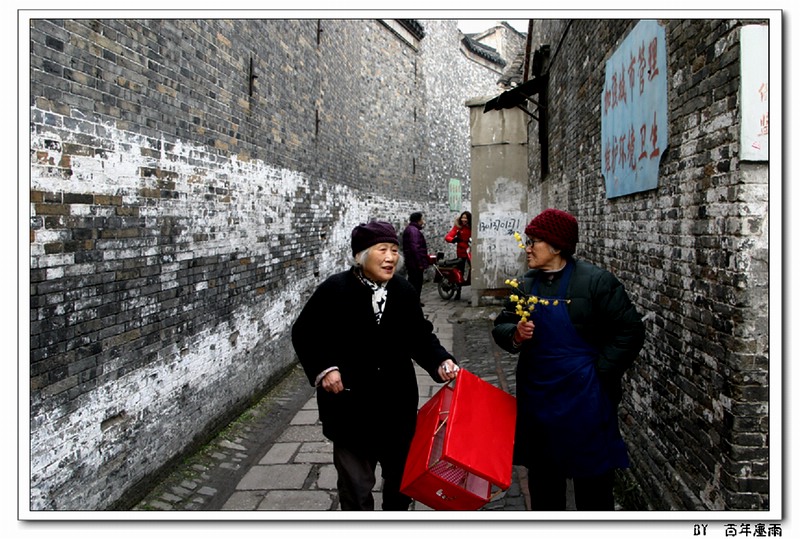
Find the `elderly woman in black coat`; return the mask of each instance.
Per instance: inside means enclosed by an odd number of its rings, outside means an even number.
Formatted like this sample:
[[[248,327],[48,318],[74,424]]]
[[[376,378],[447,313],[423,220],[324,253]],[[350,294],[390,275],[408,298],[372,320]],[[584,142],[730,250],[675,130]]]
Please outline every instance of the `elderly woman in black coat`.
[[[320,285],[309,299],[292,328],[292,342],[310,383],[316,387],[319,412],[324,435],[333,442],[333,457],[338,476],[337,485],[342,510],[372,510],[376,465],[380,463],[384,482],[382,510],[408,510],[411,500],[399,491],[406,459],[415,428],[418,403],[418,388],[412,359],[427,371],[434,380],[443,383],[455,378],[458,368],[451,354],[442,346],[434,333],[432,324],[424,317],[416,290],[406,279],[395,274],[401,263],[397,233],[391,223],[375,221],[355,227],[350,241],[355,263],[351,269],[331,276]]]
[[[495,320],[493,336],[497,344],[509,352],[519,353],[516,382],[518,413],[513,462],[527,467],[533,510],[564,510],[566,506],[566,478],[573,478],[577,510],[614,510],[613,488],[614,470],[629,466],[627,450],[618,428],[617,407],[621,394],[621,377],[637,356],[644,343],[644,325],[621,283],[609,272],[573,256],[578,238],[578,223],[570,213],[555,209],[547,209],[532,220],[525,230],[527,238],[525,249],[529,269],[519,284],[519,297],[525,298],[525,308],[510,304]]]

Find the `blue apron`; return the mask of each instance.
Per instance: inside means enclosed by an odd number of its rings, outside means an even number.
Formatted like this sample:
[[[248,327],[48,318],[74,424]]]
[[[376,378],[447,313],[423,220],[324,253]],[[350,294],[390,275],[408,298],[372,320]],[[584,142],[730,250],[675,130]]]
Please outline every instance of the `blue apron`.
[[[534,338],[523,344],[517,367],[517,404],[518,408],[515,447],[515,462],[531,468],[542,466],[568,477],[585,477],[596,476],[614,468],[625,468],[629,466],[627,450],[619,431],[616,408],[600,385],[595,366],[599,353],[576,332],[567,310],[566,291],[575,266],[571,259],[563,271],[557,295],[550,298],[549,305],[537,305],[530,319],[535,324]],[[530,293],[538,296],[540,271]]]

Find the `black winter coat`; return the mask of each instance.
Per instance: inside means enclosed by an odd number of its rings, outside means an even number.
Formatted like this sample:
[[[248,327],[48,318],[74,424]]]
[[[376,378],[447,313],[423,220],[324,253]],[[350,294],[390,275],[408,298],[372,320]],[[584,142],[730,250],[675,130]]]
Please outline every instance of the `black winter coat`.
[[[571,300],[567,308],[572,323],[579,335],[600,351],[596,366],[598,375],[613,401],[618,403],[621,397],[621,377],[634,361],[643,345],[645,336],[645,329],[640,316],[628,296],[621,282],[610,272],[584,261],[576,260],[576,266],[567,290],[567,295]],[[495,319],[495,326],[492,333],[497,344],[505,350],[516,354],[520,350],[513,348],[512,339],[519,317],[513,313],[514,305],[509,302],[502,313]],[[557,272],[551,282],[542,276],[539,292],[542,296],[553,295],[558,289],[561,272]],[[533,280],[541,270],[530,270],[522,278],[521,287],[527,294],[531,289]]]
[[[394,444],[409,444],[414,432],[418,405],[418,388],[412,358],[438,382],[444,382],[436,372],[443,361],[452,357],[440,343],[433,331],[433,324],[424,317],[416,290],[404,277],[394,276],[387,284],[387,299],[380,324],[376,322],[371,302],[372,292],[355,274],[353,269],[332,276],[323,282],[311,296],[292,328],[292,343],[311,385],[323,370],[335,366],[339,369],[345,390],[335,395],[317,387],[318,407],[324,435],[333,442],[340,442],[355,450],[362,448],[372,450]]]

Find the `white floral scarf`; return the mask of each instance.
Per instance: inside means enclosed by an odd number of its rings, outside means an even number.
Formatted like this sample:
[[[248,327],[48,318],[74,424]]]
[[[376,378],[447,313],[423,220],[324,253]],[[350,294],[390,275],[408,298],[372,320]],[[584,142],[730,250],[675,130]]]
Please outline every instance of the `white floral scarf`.
[[[386,282],[381,283],[377,283],[371,280],[364,275],[360,267],[356,273],[362,283],[363,283],[372,290],[372,304],[377,323],[380,324],[381,319],[387,300],[387,295]]]

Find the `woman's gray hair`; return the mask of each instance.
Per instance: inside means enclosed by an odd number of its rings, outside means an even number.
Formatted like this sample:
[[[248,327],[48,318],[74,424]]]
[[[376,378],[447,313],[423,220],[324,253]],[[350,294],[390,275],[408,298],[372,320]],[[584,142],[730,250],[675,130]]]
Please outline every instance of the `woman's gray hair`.
[[[367,257],[371,251],[375,247],[374,245],[361,251],[353,256],[353,265],[359,268],[363,267],[364,262]],[[399,257],[396,267],[395,272],[399,271],[403,267],[404,263],[404,257],[402,251],[398,249],[398,253]]]

